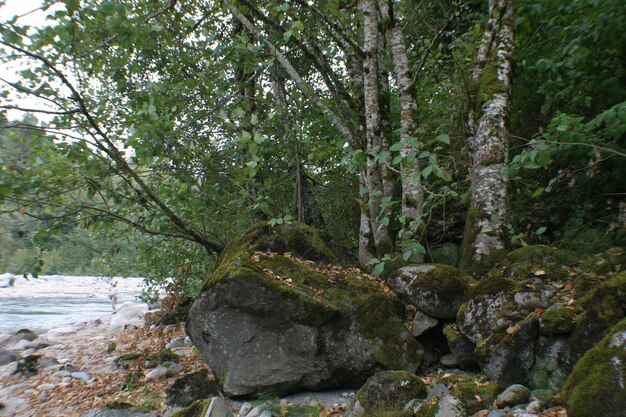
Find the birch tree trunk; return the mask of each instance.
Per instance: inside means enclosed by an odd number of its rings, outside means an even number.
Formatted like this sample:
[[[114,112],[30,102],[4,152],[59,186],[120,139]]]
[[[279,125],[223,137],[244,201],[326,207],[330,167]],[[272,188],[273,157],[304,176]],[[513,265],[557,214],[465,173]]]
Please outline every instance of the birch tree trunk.
[[[508,158],[508,129],[512,70],[511,55],[513,43],[513,9],[512,0],[490,0],[489,5],[490,18],[478,54],[472,81],[474,86],[474,105],[470,113],[468,123],[471,136],[468,141],[472,159],[470,174],[471,200],[467,216],[462,247],[462,266],[477,273],[490,268],[506,248],[507,240],[508,190],[508,181],[502,173],[507,166]]]
[[[390,218],[385,215],[383,208],[384,187],[382,167],[376,155],[383,150],[383,142],[381,126],[380,100],[380,86],[378,62],[379,50],[378,12],[375,0],[361,0],[361,6],[364,16],[363,26],[364,32],[364,57],[363,61],[364,93],[364,100],[366,127],[366,168],[364,178],[365,185],[368,190],[367,198],[370,227],[378,256],[392,253],[393,245],[389,230]]]
[[[402,240],[407,241],[416,239],[421,228],[423,211],[423,190],[420,178],[420,171],[417,158],[409,156],[418,154],[417,138],[418,120],[418,109],[414,85],[412,78],[407,52],[401,27],[396,22],[393,13],[393,4],[388,0],[378,0],[381,13],[382,24],[391,54],[401,107],[400,121],[401,125],[401,139],[402,147],[400,152],[403,159],[401,163],[401,175],[402,191],[401,214],[404,219],[405,228],[402,234]],[[411,262],[422,262],[424,256],[420,254],[412,254]]]

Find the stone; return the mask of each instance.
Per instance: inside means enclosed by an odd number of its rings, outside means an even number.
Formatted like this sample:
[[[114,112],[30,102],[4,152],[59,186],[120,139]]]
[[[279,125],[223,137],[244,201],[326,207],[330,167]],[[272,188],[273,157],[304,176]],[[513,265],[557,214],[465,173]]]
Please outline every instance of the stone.
[[[423,264],[403,267],[396,271],[387,279],[387,283],[397,295],[407,303],[415,306],[417,310],[438,319],[449,320],[455,318],[459,307],[463,301],[467,291],[474,280],[457,269],[447,265],[439,264]]]
[[[120,332],[129,328],[129,326],[135,326],[136,329],[145,323],[144,316],[148,309],[148,305],[131,302],[130,301],[121,305],[113,315],[110,320],[109,325],[112,331]]]
[[[537,414],[541,413],[544,408],[544,404],[542,401],[538,400],[534,400],[529,403],[526,407],[526,412],[530,413]]]
[[[158,413],[141,409],[125,403],[120,403],[105,407],[89,410],[80,414],[80,417],[159,417]]]
[[[176,380],[171,386],[167,388],[166,393],[167,403],[175,406],[186,407],[190,405],[195,401],[212,397],[219,393],[219,387],[212,377],[209,376],[208,370],[204,369],[185,376]]]
[[[496,399],[495,403],[498,408],[503,408],[507,406],[511,407],[517,405],[517,404],[528,403],[531,395],[530,390],[526,387],[522,385],[518,384],[513,384],[506,388]]]
[[[438,320],[425,314],[418,310],[415,314],[414,318],[412,322],[412,335],[415,337],[420,336],[428,330],[434,327],[438,324]]]
[[[210,402],[209,406],[206,412],[203,417],[234,417],[228,406],[221,397],[213,397]]]
[[[450,394],[450,392],[446,386],[447,385],[440,383],[438,383],[428,390],[428,394],[425,401],[429,402],[432,398],[437,397],[442,397]]]
[[[488,410],[480,410],[478,411],[471,416],[473,417],[486,417],[489,415],[490,411]]]
[[[440,364],[445,367],[448,368],[458,368],[459,366],[459,362],[454,354],[444,354],[440,359]]]
[[[334,268],[331,275],[316,266],[315,262],[333,262],[338,258],[322,240],[316,230],[296,221],[273,228],[264,223],[253,227],[228,244],[219,257],[214,271],[205,283],[189,312],[186,330],[227,395],[242,396],[263,392],[279,395],[305,390],[320,390],[362,384],[371,375],[384,369],[401,369],[414,372],[421,361],[422,348],[403,326],[404,307],[398,299],[387,296],[379,285],[353,269]]]
[[[451,395],[447,395],[442,398],[439,402],[439,408],[435,416],[436,417],[466,417],[467,413],[463,404],[459,399]]]
[[[487,417],[507,417],[507,413],[499,410],[493,410],[487,414]]]
[[[418,377],[413,374],[403,371],[384,371],[376,374],[368,379],[364,386],[360,389],[350,403],[346,410],[345,417],[377,417],[384,413],[403,412],[406,404],[413,399],[425,398],[427,394],[425,385]]]
[[[624,318],[608,332],[600,342],[586,353],[575,366],[567,380],[561,394],[565,400],[569,417],[626,417],[626,318]]]
[[[156,368],[147,373],[145,376],[146,379],[149,380],[159,379],[163,377],[171,377],[176,375],[182,371],[182,367],[176,363],[165,362]]]
[[[41,355],[27,355],[18,361],[14,374],[19,374],[27,376],[31,376],[37,374],[38,370],[37,362]]]
[[[454,322],[445,326],[443,330],[443,333],[446,338],[448,345],[458,364],[462,369],[471,370],[476,370],[479,366],[474,356],[475,344],[462,334],[458,327]]]
[[[479,343],[476,348],[475,355],[485,374],[490,379],[495,380],[505,386],[518,383],[526,383],[535,362],[535,342],[538,337],[538,319],[531,317],[501,333],[497,333]]]
[[[37,361],[37,365],[41,368],[50,368],[55,367],[60,365],[58,360],[56,358],[47,356],[41,356]]]
[[[531,292],[521,291],[523,292],[518,292],[514,294],[514,301],[522,307],[533,310],[537,308],[545,308],[547,307],[545,302],[541,300],[541,297]]]
[[[0,348],[0,366],[16,361],[20,358],[19,357],[13,353],[4,349]]]
[[[244,403],[243,403],[239,411],[238,416],[239,417],[247,417],[248,413],[252,410],[252,404],[248,402]]]
[[[273,417],[273,414],[268,410],[266,410],[262,412],[259,417]]]
[[[188,346],[187,342],[186,341],[186,337],[181,337],[174,339],[166,345],[166,348],[169,349],[184,347]]]
[[[91,378],[90,374],[86,372],[72,372],[71,375],[72,378],[79,379],[85,381],[89,381]]]

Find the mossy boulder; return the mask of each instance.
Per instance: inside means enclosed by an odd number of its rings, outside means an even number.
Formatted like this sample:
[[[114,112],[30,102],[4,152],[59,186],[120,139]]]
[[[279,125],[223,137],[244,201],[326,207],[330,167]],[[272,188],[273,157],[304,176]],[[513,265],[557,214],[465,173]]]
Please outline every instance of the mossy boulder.
[[[523,288],[521,284],[511,279],[505,277],[496,269],[482,279],[467,292],[467,300],[458,311],[457,323],[462,333],[475,344],[511,324],[511,320],[507,320],[503,315],[507,311],[506,306],[514,302],[514,294]]]
[[[404,307],[398,299],[384,293],[379,283],[357,269],[325,264],[338,258],[326,245],[315,230],[300,223],[294,222],[273,228],[262,225],[255,226],[230,243],[221,254],[215,269],[192,306],[187,321],[187,332],[227,394],[235,396],[247,396],[260,392],[280,395],[299,390],[316,390],[345,386],[360,386],[371,375],[384,369],[403,369],[414,372],[421,361],[422,348],[403,326]]]
[[[415,306],[418,310],[435,318],[447,320],[456,318],[457,311],[474,280],[459,270],[450,266],[441,264],[424,264],[420,265],[412,265],[401,268],[391,275],[387,280],[388,284],[397,295],[407,303]]]
[[[462,374],[450,374],[436,381],[445,385],[453,396],[460,399],[466,408],[468,414],[472,414],[491,405],[501,390],[500,385],[496,382],[478,378],[474,376]]]
[[[599,343],[586,353],[576,365],[567,380],[561,396],[566,400],[569,417],[626,417],[626,319],[622,319]]]
[[[398,416],[407,414],[404,410],[405,405],[413,399],[418,399],[425,398],[427,393],[423,381],[413,374],[403,371],[384,371],[376,374],[369,378],[365,384],[357,393],[349,405],[346,413],[346,417],[379,417],[383,415]],[[408,412],[408,416],[413,415]]]
[[[569,339],[572,364],[582,357],[582,355],[594,345],[599,342],[610,328],[626,316],[626,271],[600,284],[581,297],[578,303],[580,312],[576,320],[576,325]]]

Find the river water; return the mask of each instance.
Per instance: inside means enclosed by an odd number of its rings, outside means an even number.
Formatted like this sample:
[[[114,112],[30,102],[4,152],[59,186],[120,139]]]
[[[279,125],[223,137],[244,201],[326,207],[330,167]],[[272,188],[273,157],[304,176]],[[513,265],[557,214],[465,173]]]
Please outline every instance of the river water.
[[[22,328],[27,328],[38,333],[44,332],[52,328],[70,325],[70,324],[112,314],[112,308],[109,296],[112,290],[111,280],[117,282],[115,289],[118,296],[118,305],[127,301],[136,301],[143,288],[143,282],[141,278],[104,278],[84,276],[64,276],[56,275],[33,278],[14,277],[10,274],[0,274],[0,333],[11,334]],[[13,285],[9,285],[11,278],[15,278]]]

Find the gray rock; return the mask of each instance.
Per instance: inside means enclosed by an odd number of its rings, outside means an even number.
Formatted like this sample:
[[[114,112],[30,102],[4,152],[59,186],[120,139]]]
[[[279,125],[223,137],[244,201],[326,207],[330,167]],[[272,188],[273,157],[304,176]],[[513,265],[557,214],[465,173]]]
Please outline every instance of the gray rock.
[[[537,417],[537,414],[531,413],[529,413],[522,409],[516,409],[518,410],[513,410],[509,412],[508,417]]]
[[[145,375],[146,380],[152,380],[159,379],[166,376],[168,372],[168,368],[164,366],[160,366],[152,370]]]
[[[514,406],[518,404],[527,403],[529,400],[531,395],[530,390],[526,387],[517,383],[506,388],[496,399],[495,404],[500,408],[508,406]]]
[[[186,407],[190,405],[195,401],[213,397],[219,393],[219,388],[216,382],[209,375],[208,371],[205,369],[190,374],[176,380],[166,391],[166,395],[168,404],[177,406]],[[241,407],[243,411],[246,404],[250,407],[248,402]],[[249,407],[247,411],[251,409]]]
[[[439,383],[433,386],[433,387],[429,389],[428,394],[426,398],[426,402],[430,401],[432,398],[437,397],[442,397],[450,394],[450,392],[446,386],[445,384]]]
[[[487,293],[478,295],[469,300],[465,306],[465,308],[459,318],[458,323],[460,329],[467,338],[474,343],[478,343],[479,341],[488,337],[495,332],[497,320],[503,307],[508,301],[507,291],[503,290],[492,293]],[[490,278],[482,278],[484,280]]]
[[[160,415],[157,413],[148,411],[133,407],[123,408],[112,408],[105,407],[89,410],[81,414],[80,413],[80,417],[157,417]]]
[[[91,378],[90,374],[86,372],[72,372],[71,375],[72,378],[79,379],[85,381],[89,381]]]
[[[41,357],[37,360],[37,365],[42,368],[51,368],[60,365],[57,359],[53,357],[45,356]]]
[[[0,349],[0,366],[16,361],[20,358],[19,357],[13,353],[1,348]]]
[[[243,404],[242,405],[238,413],[238,417],[247,417],[248,413],[252,410],[252,404],[248,402],[247,402]]]
[[[439,403],[439,408],[434,417],[466,417],[467,413],[463,404],[461,400],[456,397],[449,395],[442,397]]]
[[[535,341],[538,336],[538,322],[536,318],[530,318],[518,324],[518,325],[511,333],[504,336],[496,334],[479,345],[475,352],[476,358],[481,365],[484,373],[489,379],[496,380],[503,385],[507,385],[526,382],[535,363]]]
[[[265,410],[265,406],[261,405],[262,406],[257,406],[253,408],[249,412],[246,416],[247,417],[259,417]]]
[[[266,410],[262,412],[259,417],[273,417],[272,413],[268,410]]]
[[[535,294],[531,292],[518,292],[514,294],[514,301],[519,305],[528,309],[545,308],[546,306],[545,302],[539,297]]]
[[[440,359],[440,364],[445,367],[448,368],[458,368],[459,366],[459,362],[457,358],[454,354],[445,354],[447,355],[443,355]]]
[[[412,324],[412,335],[415,337],[419,336],[428,330],[434,327],[438,324],[438,320],[425,314],[418,310],[415,314]]]
[[[174,339],[169,343],[165,346],[169,349],[190,346],[187,342],[187,338],[185,337],[181,337]]]
[[[398,296],[408,303],[414,305],[418,310],[435,318],[448,320],[456,318],[457,311],[463,300],[467,291],[474,280],[460,271],[450,266],[441,264],[424,264],[402,267],[387,279],[388,284]]]
[[[531,401],[526,407],[526,412],[530,413],[537,414],[541,413],[545,406],[542,401],[538,400],[534,400],[536,401]]]
[[[462,369],[471,370],[478,369],[478,364],[474,356],[475,344],[469,340],[466,336],[462,334],[455,323],[453,323],[445,326],[443,332],[445,336],[451,352]]]
[[[371,417],[390,412],[400,412],[404,410],[407,403],[413,399],[426,398],[426,389],[424,384],[416,375],[402,371],[385,371],[376,374],[368,379],[366,383],[358,392],[347,408],[345,415],[347,417]]]
[[[361,384],[373,373],[385,369],[404,369],[413,373],[421,361],[422,348],[403,326],[402,319],[404,308],[400,301],[387,296],[376,283],[355,277],[353,273],[338,273],[331,282],[312,265],[294,258],[298,255],[309,261],[331,262],[337,257],[324,243],[314,229],[296,222],[274,228],[264,225],[258,225],[245,232],[225,248],[213,273],[190,308],[187,323],[187,331],[209,367],[223,384],[224,393],[234,396],[250,395],[261,391],[279,395],[302,390],[318,390]],[[260,255],[268,252],[277,254],[270,256]]]
[[[505,412],[498,410],[494,410],[488,413],[487,417],[507,417]]]
[[[224,401],[224,400],[219,397],[213,397],[209,406],[204,416],[202,417],[234,417],[228,406]]]

